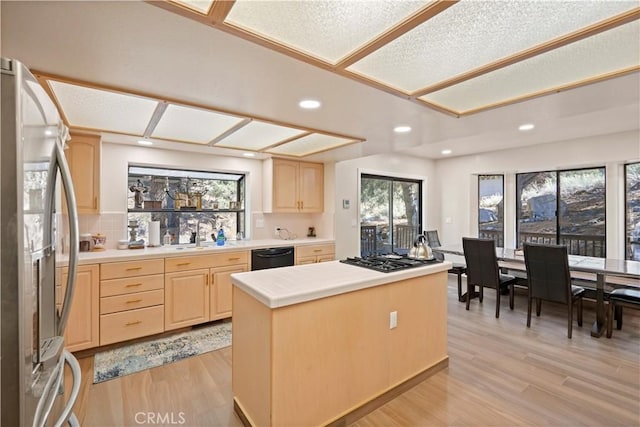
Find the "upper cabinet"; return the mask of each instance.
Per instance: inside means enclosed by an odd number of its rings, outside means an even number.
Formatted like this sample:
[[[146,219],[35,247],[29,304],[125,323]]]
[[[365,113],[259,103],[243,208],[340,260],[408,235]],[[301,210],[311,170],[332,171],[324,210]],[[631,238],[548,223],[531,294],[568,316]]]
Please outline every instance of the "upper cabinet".
[[[323,212],[324,190],[324,168],[323,164],[274,158],[265,160],[263,167],[264,179],[263,208],[264,212],[294,213],[298,212],[305,213],[316,213]]]
[[[69,148],[64,151],[68,162],[74,187],[78,213],[85,214],[97,214],[100,210],[99,189],[100,191],[100,163],[101,143],[100,136],[87,134],[79,134],[71,131],[71,140],[68,142]]]

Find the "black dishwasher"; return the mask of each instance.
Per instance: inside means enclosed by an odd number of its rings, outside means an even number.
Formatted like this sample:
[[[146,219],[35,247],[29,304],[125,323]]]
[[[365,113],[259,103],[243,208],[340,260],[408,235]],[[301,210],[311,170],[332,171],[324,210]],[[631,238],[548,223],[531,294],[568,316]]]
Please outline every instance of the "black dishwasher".
[[[257,270],[281,267],[294,265],[294,247],[279,247],[277,248],[256,249],[252,250],[251,263],[251,270]]]

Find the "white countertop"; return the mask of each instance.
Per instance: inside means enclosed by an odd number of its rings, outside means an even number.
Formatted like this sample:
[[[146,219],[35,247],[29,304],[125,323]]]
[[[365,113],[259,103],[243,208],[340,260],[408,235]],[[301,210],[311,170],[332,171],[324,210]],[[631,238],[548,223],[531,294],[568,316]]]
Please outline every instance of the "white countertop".
[[[291,240],[272,239],[229,241],[223,246],[217,246],[211,242],[203,246],[196,248],[195,245],[173,245],[169,247],[149,247],[142,249],[126,249],[122,250],[114,249],[110,249],[102,251],[86,252],[79,253],[79,265],[88,264],[114,262],[158,258],[176,257],[211,253],[228,252],[276,247],[297,246],[320,244],[332,244],[336,241],[332,239],[312,238],[303,238]],[[59,267],[68,265],[68,254],[62,254],[56,253],[56,266]]]
[[[320,263],[268,269],[242,273],[235,273],[231,275],[232,283],[270,308],[277,308],[358,290],[416,277],[449,270],[452,266],[451,262],[446,262],[415,268],[411,268],[396,272],[386,273],[378,272],[365,268],[345,264],[338,261]]]

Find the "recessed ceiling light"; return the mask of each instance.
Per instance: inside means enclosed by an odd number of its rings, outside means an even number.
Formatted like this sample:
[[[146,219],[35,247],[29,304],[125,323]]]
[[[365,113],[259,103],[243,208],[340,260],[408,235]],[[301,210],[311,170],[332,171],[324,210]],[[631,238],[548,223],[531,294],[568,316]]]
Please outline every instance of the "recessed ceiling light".
[[[443,155],[448,155],[452,153],[452,150],[448,149],[444,149],[446,150],[442,150],[441,153]]]
[[[51,136],[53,135],[53,131],[51,130],[45,130],[45,132],[44,132],[46,136]]]
[[[311,99],[307,99],[299,102],[299,106],[302,108],[307,109],[315,109],[319,108],[321,104],[319,101]]]
[[[246,152],[242,154],[244,155],[242,156],[249,157],[255,157],[255,153],[250,152]]]
[[[521,131],[527,131],[531,130],[535,128],[535,125],[530,123],[526,124],[520,125],[518,129]]]
[[[411,128],[412,127],[403,125],[404,126],[398,126],[394,128],[394,132],[399,133],[407,133],[411,131]]]
[[[153,142],[149,140],[138,140],[137,143],[141,145],[149,146],[153,145]]]

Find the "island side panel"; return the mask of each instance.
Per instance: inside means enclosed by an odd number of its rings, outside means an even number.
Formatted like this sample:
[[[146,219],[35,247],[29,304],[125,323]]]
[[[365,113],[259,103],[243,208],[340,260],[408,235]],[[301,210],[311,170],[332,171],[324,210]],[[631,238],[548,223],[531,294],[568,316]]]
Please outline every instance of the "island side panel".
[[[271,426],[271,309],[267,307],[234,285],[233,290],[233,310],[232,355],[232,387],[235,403],[240,406],[244,414],[254,426]]]
[[[398,312],[398,326],[391,335],[390,348],[399,350],[390,352],[390,377],[394,386],[414,376],[422,371],[427,367],[433,366],[447,358],[447,271],[404,281],[401,286],[395,286],[391,295],[391,302]],[[402,349],[411,349],[411,351],[402,351]]]
[[[273,325],[272,425],[323,425],[339,418],[410,378],[446,359],[446,272],[443,272],[361,290],[277,309],[273,313]],[[389,313],[398,310],[398,328],[389,329]]]

